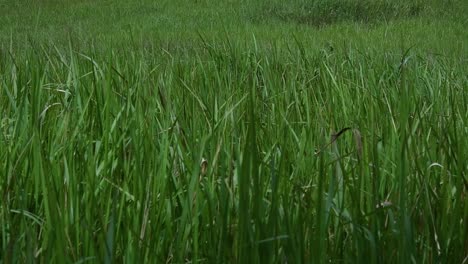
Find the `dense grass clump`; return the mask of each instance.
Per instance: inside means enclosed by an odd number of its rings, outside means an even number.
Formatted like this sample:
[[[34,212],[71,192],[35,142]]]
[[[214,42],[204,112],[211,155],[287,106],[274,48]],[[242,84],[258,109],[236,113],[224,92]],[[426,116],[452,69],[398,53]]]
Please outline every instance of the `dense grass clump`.
[[[320,262],[372,263],[389,262],[462,262],[466,257],[468,230],[467,177],[468,68],[465,60],[453,59],[405,50],[383,53],[353,49],[305,51],[298,41],[296,48],[265,47],[228,40],[214,43],[205,41],[185,53],[158,49],[101,53],[43,46],[32,46],[27,52],[0,50],[0,168],[1,218],[0,241],[3,262],[14,262],[176,262],[310,263],[313,259]]]
[[[325,26],[337,23],[350,22],[355,22],[365,24],[385,23],[393,20],[402,19],[410,19],[418,16],[423,10],[425,6],[423,2],[419,1],[399,1],[377,0],[368,0],[364,1],[346,0],[310,1],[299,0],[290,2],[280,1],[275,1],[272,3],[265,3],[263,9],[265,13],[262,17],[269,18],[275,18],[289,22],[319,27]]]
[[[0,137],[0,261],[6,263],[106,263],[117,262],[140,263],[467,263],[468,259],[468,139],[468,35],[466,29],[467,6],[463,0],[394,1],[374,0],[281,1],[259,0],[134,1],[48,0],[0,0]]]

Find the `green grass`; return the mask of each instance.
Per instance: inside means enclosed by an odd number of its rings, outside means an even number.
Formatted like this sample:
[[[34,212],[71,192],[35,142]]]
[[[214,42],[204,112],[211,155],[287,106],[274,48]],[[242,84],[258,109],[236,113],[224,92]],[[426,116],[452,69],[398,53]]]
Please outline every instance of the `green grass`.
[[[328,5],[297,0],[289,2],[210,1],[162,2],[90,1],[25,1],[9,2],[0,0],[0,7],[10,15],[0,17],[0,41],[0,256],[3,262],[92,263],[130,262],[281,263],[465,263],[468,256],[468,162],[468,75],[466,19],[464,1],[394,1],[330,1]],[[327,23],[315,22],[321,13]],[[376,14],[387,17],[382,22]]]

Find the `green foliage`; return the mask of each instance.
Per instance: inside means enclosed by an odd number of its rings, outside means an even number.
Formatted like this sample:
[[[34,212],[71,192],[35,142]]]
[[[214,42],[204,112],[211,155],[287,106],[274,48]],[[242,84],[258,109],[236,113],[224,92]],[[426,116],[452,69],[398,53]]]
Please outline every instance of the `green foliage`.
[[[18,19],[32,10],[19,8],[27,1],[0,2],[0,7],[13,12],[1,18],[0,41],[0,256],[3,263],[19,262],[82,263],[86,262],[175,263],[190,262],[295,263],[326,262],[365,263],[397,262],[402,263],[462,263],[467,258],[468,180],[467,170],[468,68],[463,17],[454,11],[452,19],[444,15],[432,21],[438,1],[414,3],[367,1],[344,8],[332,1],[322,4],[311,2],[271,3],[270,9],[265,9],[265,2],[232,2],[190,1],[179,7],[171,2],[140,1],[139,5],[118,1],[35,1],[33,7],[41,6],[41,16]],[[312,10],[314,4],[339,13],[325,26],[315,29],[313,20],[300,25],[295,19]],[[389,13],[392,23],[379,23],[375,10]],[[267,13],[262,23],[251,23],[250,16]],[[413,4],[420,7],[417,16],[406,13]],[[151,32],[162,25],[169,25],[167,31]],[[278,19],[277,15],[290,14],[287,20]],[[376,27],[361,27],[366,20]],[[450,1],[449,5],[462,7],[458,1]],[[196,30],[212,24],[213,28]],[[60,10],[63,14],[50,16]]]
[[[300,1],[284,1],[265,4],[264,8],[265,12],[264,17],[269,18],[277,18],[281,20],[319,27],[342,22],[356,22],[366,24],[384,23],[398,19],[410,19],[419,15],[425,7],[423,3],[419,1],[403,1],[371,0],[360,1],[350,0],[332,0],[324,1],[316,0],[312,1],[308,0],[302,0]]]
[[[2,201],[2,249],[5,262],[31,260],[76,262],[91,259],[101,262],[125,258],[132,261],[175,261],[192,260],[266,262],[307,262],[312,259],[354,262],[369,260],[376,262],[399,256],[403,259],[462,260],[466,239],[466,152],[467,92],[466,63],[454,63],[441,57],[425,58],[415,54],[359,54],[353,49],[340,52],[286,53],[273,49],[248,50],[231,41],[219,47],[206,42],[190,58],[155,50],[148,57],[129,51],[106,54],[84,54],[72,49],[65,53],[44,46],[31,47],[29,54],[11,56],[2,51],[1,87],[2,135],[1,141]],[[360,155],[351,134],[342,133],[329,147],[330,134],[348,125],[358,129],[364,141]],[[202,157],[208,160],[207,174],[202,174],[200,164]]]

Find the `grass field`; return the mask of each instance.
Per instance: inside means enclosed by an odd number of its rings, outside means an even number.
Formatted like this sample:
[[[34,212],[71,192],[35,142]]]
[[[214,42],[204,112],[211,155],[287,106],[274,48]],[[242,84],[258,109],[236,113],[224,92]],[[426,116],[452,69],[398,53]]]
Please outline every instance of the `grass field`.
[[[244,0],[113,1],[67,0],[0,0],[0,225],[0,257],[2,263],[189,263],[468,263],[468,15],[468,5],[462,0],[403,1],[369,0],[288,1]]]

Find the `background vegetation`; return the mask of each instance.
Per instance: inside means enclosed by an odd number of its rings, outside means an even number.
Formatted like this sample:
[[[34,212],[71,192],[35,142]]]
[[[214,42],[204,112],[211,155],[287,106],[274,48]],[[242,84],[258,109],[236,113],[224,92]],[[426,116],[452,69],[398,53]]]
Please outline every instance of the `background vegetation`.
[[[468,263],[468,162],[468,115],[467,6],[464,1],[386,1],[382,0],[278,1],[57,1],[0,1],[0,77],[0,224],[0,255],[3,262],[99,263],[122,262],[292,263],[329,262],[360,263]]]

